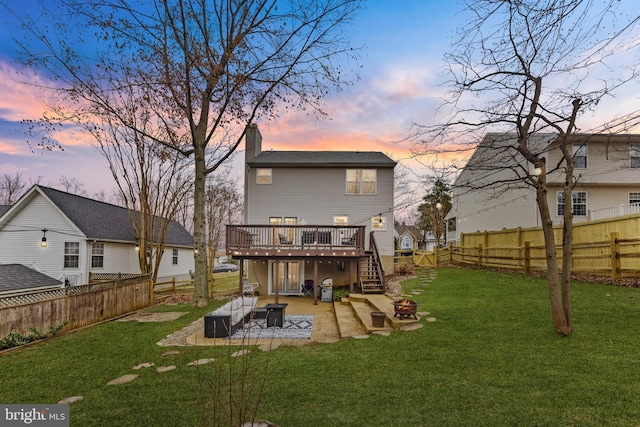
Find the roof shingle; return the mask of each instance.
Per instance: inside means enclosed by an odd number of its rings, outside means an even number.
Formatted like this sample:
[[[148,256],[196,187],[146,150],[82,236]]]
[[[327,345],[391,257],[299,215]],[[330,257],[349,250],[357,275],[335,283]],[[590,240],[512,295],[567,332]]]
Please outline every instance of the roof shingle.
[[[14,291],[62,285],[60,281],[21,264],[0,264],[0,292]]]
[[[249,166],[304,167],[314,166],[321,167],[337,167],[360,166],[394,167],[397,163],[381,152],[353,151],[264,151],[248,162]]]
[[[68,193],[47,187],[39,186],[43,193],[90,239],[125,241],[136,242],[136,235],[130,220],[129,212],[126,208]],[[165,245],[193,246],[193,237],[182,225],[175,221],[170,221],[165,241]]]

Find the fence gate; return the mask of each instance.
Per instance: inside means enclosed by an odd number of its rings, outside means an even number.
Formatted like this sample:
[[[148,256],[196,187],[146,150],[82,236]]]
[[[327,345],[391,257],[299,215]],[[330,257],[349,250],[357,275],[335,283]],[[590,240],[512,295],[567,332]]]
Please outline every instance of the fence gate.
[[[428,251],[426,250],[417,251],[413,256],[414,263],[417,267],[428,268],[432,268],[436,267],[436,256],[434,252]]]

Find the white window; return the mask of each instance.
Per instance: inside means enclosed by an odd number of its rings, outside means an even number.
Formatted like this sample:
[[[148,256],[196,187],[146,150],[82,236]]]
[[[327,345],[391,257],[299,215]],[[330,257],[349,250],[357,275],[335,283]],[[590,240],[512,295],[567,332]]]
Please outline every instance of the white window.
[[[410,236],[404,235],[401,242],[401,249],[404,250],[409,250],[413,248],[413,240]]]
[[[587,148],[586,144],[574,144],[573,147],[573,156],[575,168],[583,169],[587,169]]]
[[[348,224],[348,216],[334,216],[333,221],[333,225],[338,226],[347,226]]]
[[[346,169],[346,194],[376,194],[377,173],[375,169]]]
[[[272,182],[272,169],[268,168],[258,168],[256,171],[256,183],[259,184],[271,184]]]
[[[179,253],[177,248],[173,248],[172,251],[172,265],[178,265],[178,253]]]
[[[376,216],[372,218],[371,228],[375,231],[382,231],[386,230],[386,217],[382,216]]]
[[[65,242],[64,247],[64,268],[79,268],[79,242]]]
[[[629,195],[629,204],[640,204],[640,192],[630,192]]]
[[[292,244],[295,240],[296,233],[296,229],[292,227],[274,227],[272,231],[272,237],[275,243],[279,241],[282,244]],[[297,217],[284,217],[284,221],[282,217],[269,217],[269,224],[273,226],[282,225],[294,226],[297,225]]]
[[[104,243],[92,243],[92,253],[91,264],[92,268],[104,268]]]
[[[572,211],[575,216],[586,216],[587,212],[587,196],[586,192],[572,192]],[[564,216],[564,209],[565,205],[564,200],[564,192],[557,192],[557,216]]]
[[[630,164],[630,168],[640,168],[640,144],[630,144],[629,147]]]

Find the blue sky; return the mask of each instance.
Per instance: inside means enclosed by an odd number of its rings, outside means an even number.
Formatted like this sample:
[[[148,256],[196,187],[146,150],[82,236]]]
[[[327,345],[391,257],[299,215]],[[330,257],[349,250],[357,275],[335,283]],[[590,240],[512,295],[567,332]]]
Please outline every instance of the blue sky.
[[[393,0],[367,0],[365,9],[359,12],[350,30],[353,46],[364,45],[360,61],[360,80],[352,87],[327,99],[326,108],[330,115],[328,119],[315,120],[302,113],[284,116],[272,123],[259,123],[263,138],[263,148],[277,150],[300,149],[300,141],[305,141],[305,149],[375,150],[392,154],[396,160],[408,157],[408,146],[393,143],[404,138],[412,121],[422,121],[432,115],[437,104],[436,98],[443,88],[437,88],[439,68],[443,53],[449,42],[448,37],[454,28],[456,3],[447,1]],[[90,194],[104,189],[108,194],[114,186],[106,162],[88,140],[77,139],[77,135],[62,135],[65,151],[43,151],[35,147],[33,151],[26,143],[25,128],[19,123],[23,119],[38,117],[44,107],[38,93],[19,82],[20,77],[15,73],[20,67],[14,62],[17,48],[12,39],[20,34],[11,18],[3,14],[0,20],[0,173],[22,173],[27,181],[41,177],[42,184],[56,186],[60,175],[80,180]],[[34,10],[34,1],[26,0],[23,7],[26,13]],[[416,169],[416,175],[424,173]]]
[[[408,136],[411,123],[431,124],[438,122],[437,108],[448,89],[442,85],[446,77],[443,73],[443,56],[448,49],[456,30],[464,18],[460,11],[461,3],[457,1],[437,0],[366,0],[364,9],[356,16],[349,33],[354,46],[365,45],[360,61],[360,80],[346,90],[327,98],[324,106],[330,117],[317,121],[301,111],[287,114],[270,123],[258,123],[263,137],[263,148],[278,150],[357,150],[380,151],[387,153],[410,169],[412,177],[418,181],[428,172],[423,165],[410,159],[412,146],[409,142],[397,143]],[[110,193],[115,186],[106,162],[87,138],[73,133],[62,135],[65,151],[42,151],[35,146],[34,153],[25,142],[26,136],[20,120],[39,117],[44,108],[40,93],[19,83],[15,61],[16,47],[12,38],[21,36],[10,17],[0,13],[0,173],[22,173],[27,181],[41,177],[42,184],[56,186],[61,175],[81,181],[90,195],[101,190]],[[638,103],[634,92],[599,107],[610,112]],[[34,0],[25,0],[21,7],[33,10]],[[240,158],[233,163],[239,171]],[[52,8],[55,0],[46,3]],[[633,1],[626,4],[633,9]]]

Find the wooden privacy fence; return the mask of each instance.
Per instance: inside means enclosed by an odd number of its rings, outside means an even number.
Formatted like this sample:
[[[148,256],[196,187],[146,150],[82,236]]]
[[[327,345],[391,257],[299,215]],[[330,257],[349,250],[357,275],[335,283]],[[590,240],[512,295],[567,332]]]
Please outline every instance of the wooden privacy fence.
[[[145,275],[85,285],[36,292],[15,294],[0,297],[0,340],[12,332],[27,334],[32,327],[44,332],[66,322],[65,330],[75,329],[122,315],[149,306],[152,302],[152,284],[149,276]]]
[[[571,272],[575,274],[589,274],[605,276],[610,276],[614,282],[621,278],[635,278],[640,277],[640,238],[628,239],[620,239],[616,233],[612,233],[610,241],[574,244],[571,260]],[[447,251],[450,261],[458,263],[475,265],[479,268],[486,267],[491,267],[521,270],[527,275],[534,271],[547,271],[545,246],[534,246],[526,241],[524,246],[511,247],[503,246],[484,247],[481,243],[477,247],[459,246],[450,246]],[[560,268],[563,259],[562,245],[557,245],[556,251]]]
[[[571,265],[572,273],[610,276],[614,282],[621,278],[640,278],[640,214],[574,224],[573,229],[573,247]],[[447,251],[449,261],[480,266],[517,269],[521,269],[527,274],[533,270],[546,271],[544,239],[541,228],[524,229],[519,228],[461,234],[460,246],[450,246]],[[555,242],[562,242],[562,226],[554,226]],[[557,244],[556,249],[560,268],[562,261],[562,246]]]

